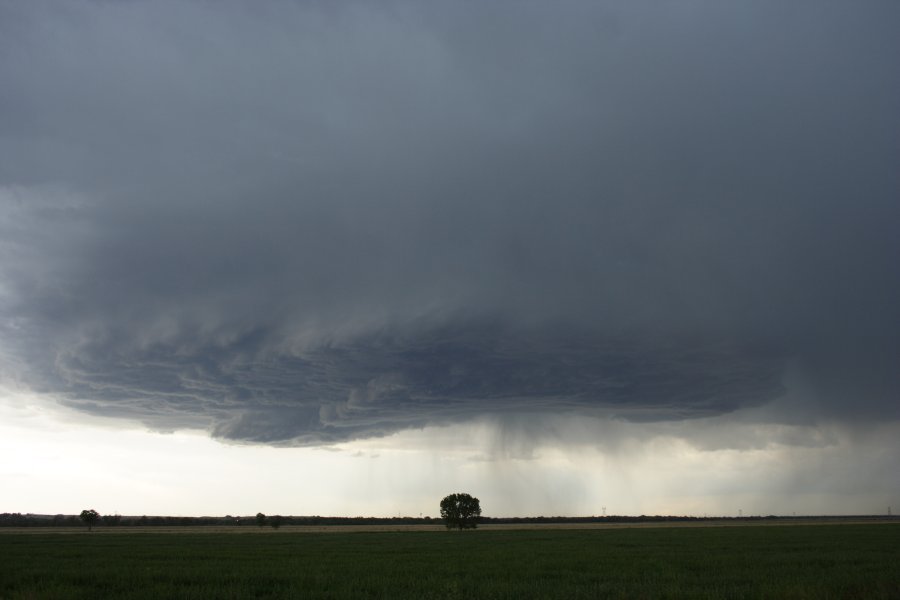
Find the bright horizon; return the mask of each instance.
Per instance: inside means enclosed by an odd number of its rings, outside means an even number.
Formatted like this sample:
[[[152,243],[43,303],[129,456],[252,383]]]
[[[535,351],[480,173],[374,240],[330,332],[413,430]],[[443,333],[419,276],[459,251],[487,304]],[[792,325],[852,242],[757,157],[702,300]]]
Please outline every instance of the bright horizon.
[[[91,507],[101,514],[187,516],[211,516],[264,514],[439,518],[438,503],[445,494],[463,490],[480,498],[485,517],[594,516],[606,515],[734,516],[847,515],[885,514],[893,499],[889,477],[897,456],[881,456],[862,477],[861,491],[849,493],[837,488],[838,499],[823,502],[819,494],[829,491],[827,481],[814,491],[777,489],[806,468],[804,480],[827,478],[827,472],[852,469],[858,453],[867,453],[900,433],[896,426],[881,427],[864,444],[836,430],[783,428],[779,436],[832,437],[827,455],[809,448],[802,450],[780,443],[746,450],[694,448],[675,430],[663,428],[654,434],[633,425],[611,424],[622,438],[604,451],[585,447],[524,447],[503,438],[490,423],[410,431],[383,438],[338,444],[323,448],[280,448],[226,444],[211,439],[205,431],[151,432],[137,425],[55,411],[30,399],[27,407],[4,408],[0,425],[0,452],[5,458],[0,475],[6,483],[0,513],[74,514]],[[730,430],[752,444],[771,435],[765,428],[750,424]],[[600,419],[588,426],[604,427]],[[558,425],[575,427],[563,419]]]

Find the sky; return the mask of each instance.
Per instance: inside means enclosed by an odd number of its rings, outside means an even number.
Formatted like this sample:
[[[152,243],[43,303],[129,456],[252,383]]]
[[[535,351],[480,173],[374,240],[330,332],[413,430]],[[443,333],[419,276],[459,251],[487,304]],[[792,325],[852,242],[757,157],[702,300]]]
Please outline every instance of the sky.
[[[0,0],[0,508],[0,512],[205,515],[228,514],[433,515],[448,492],[478,495],[486,516],[637,514],[881,514],[900,507],[900,158],[900,4],[890,1],[423,2]]]

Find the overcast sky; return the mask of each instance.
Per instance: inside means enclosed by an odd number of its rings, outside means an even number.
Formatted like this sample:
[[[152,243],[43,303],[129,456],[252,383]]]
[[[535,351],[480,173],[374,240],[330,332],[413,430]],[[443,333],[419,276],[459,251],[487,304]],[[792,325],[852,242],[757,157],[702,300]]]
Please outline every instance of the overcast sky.
[[[432,512],[441,495],[461,488],[490,499],[485,514],[598,514],[601,503],[621,512],[734,512],[737,504],[768,512],[880,512],[900,503],[900,193],[900,5],[895,2],[254,2],[0,1],[0,388],[8,449],[0,463],[6,510],[76,512],[85,506],[47,502],[46,491],[92,471],[95,455],[111,465],[72,499],[104,511],[187,514],[252,511],[273,498],[306,494],[308,504],[277,504],[283,513],[378,514]],[[254,492],[218,489],[242,468],[254,475]],[[155,456],[172,457],[167,467],[118,473]],[[285,468],[302,471],[302,490],[283,489]],[[201,462],[210,482],[191,486]]]

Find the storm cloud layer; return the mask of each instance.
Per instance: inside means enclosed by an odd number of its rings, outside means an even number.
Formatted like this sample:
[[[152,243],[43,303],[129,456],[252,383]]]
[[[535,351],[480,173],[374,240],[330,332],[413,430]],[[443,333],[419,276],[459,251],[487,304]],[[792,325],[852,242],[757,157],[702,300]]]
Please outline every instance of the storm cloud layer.
[[[92,413],[138,419],[157,428],[206,427],[223,438],[272,443],[325,443],[492,415],[572,413],[648,422],[723,415],[783,397],[788,364],[814,395],[812,419],[870,420],[900,418],[900,234],[900,50],[897,3],[510,3],[98,2],[5,2],[0,12],[0,378]]]

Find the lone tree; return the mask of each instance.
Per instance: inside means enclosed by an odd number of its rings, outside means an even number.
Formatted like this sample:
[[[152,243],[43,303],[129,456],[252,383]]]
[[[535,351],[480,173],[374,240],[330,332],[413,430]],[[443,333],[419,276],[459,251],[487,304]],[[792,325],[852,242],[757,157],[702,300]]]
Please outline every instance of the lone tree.
[[[260,512],[261,513],[257,513],[256,518],[256,522],[259,527],[263,527],[266,524],[267,518],[265,514]]]
[[[457,528],[460,530],[469,528],[473,529],[477,527],[477,522],[481,514],[480,503],[478,499],[466,493],[455,493],[447,496],[440,502],[440,513],[448,529]]]
[[[92,526],[97,523],[100,519],[100,515],[96,510],[90,509],[86,509],[80,512],[80,518],[88,527],[90,532],[92,530]]]

